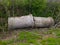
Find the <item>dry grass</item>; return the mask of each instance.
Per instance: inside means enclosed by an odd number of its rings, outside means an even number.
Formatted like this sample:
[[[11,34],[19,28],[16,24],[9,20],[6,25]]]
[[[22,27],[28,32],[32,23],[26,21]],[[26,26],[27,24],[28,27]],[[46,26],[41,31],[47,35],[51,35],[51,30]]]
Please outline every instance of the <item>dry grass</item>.
[[[31,29],[32,28],[28,29],[20,29],[6,32],[5,34],[3,33],[4,34],[0,34],[0,40],[1,38],[0,43],[2,45],[59,45],[60,43],[60,37],[59,39],[60,35],[60,28],[55,29],[41,28],[37,29],[39,28]]]

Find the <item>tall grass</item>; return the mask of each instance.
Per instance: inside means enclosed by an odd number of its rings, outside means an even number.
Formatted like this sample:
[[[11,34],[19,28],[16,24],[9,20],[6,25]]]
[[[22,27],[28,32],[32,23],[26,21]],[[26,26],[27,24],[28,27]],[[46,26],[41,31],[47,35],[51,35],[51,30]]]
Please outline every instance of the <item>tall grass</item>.
[[[31,13],[35,16],[41,16],[46,17],[50,16],[56,18],[56,15],[59,15],[60,9],[60,4],[55,2],[55,3],[50,2],[49,4],[47,1],[48,0],[4,0],[0,1],[0,8],[1,6],[0,11],[0,18],[2,16],[3,17],[10,16],[14,16],[12,15],[17,16],[28,14]],[[1,8],[2,8],[2,9],[1,10]]]

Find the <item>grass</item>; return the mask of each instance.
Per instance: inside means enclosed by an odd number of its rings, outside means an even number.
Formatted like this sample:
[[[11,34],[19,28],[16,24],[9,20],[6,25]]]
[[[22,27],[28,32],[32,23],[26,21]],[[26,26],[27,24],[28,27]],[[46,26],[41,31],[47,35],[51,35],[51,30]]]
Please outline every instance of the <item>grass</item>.
[[[44,45],[59,45],[60,43],[60,39],[52,38],[47,38],[49,39],[45,39],[40,42]]]
[[[0,38],[2,39],[0,40],[0,45],[60,45],[60,28],[57,29],[31,29],[29,30],[29,29],[19,29],[19,31],[17,30],[17,35],[16,32],[12,31],[12,34],[10,34],[5,32],[4,34],[4,30],[7,30],[5,28],[7,28],[7,24],[6,23],[7,21],[4,22],[4,20],[0,22],[0,31],[2,30],[3,31],[3,34],[0,34]],[[51,16],[51,17],[57,17],[55,15],[58,15],[60,10],[59,9],[60,9],[60,4],[59,5],[58,4],[53,4],[54,5],[48,6],[48,4],[47,5],[45,4],[46,2],[42,1],[41,4],[39,0],[36,1],[33,1],[31,5],[32,7],[29,7],[30,4],[28,0],[21,0],[22,2],[20,3],[20,0],[17,1],[17,0],[16,1],[14,4],[15,7],[14,7],[14,10],[12,6],[13,5],[13,2],[11,0],[6,0],[5,1],[3,0],[0,2],[0,6],[1,8],[0,8],[0,17],[5,18],[7,20],[8,15],[12,16],[13,15],[13,11],[14,11],[14,16],[16,16],[19,15],[20,16],[20,15],[25,15],[25,14],[32,13],[34,16],[45,16],[46,17],[47,16],[48,17],[48,16]],[[4,38],[3,40],[2,38]],[[46,9],[48,9],[46,10]],[[29,10],[31,10],[29,11]],[[47,7],[46,7],[47,6]],[[22,9],[21,9],[22,8]],[[57,13],[58,12],[58,13]],[[58,17],[59,18],[59,17]],[[57,19],[58,20],[58,19]],[[6,26],[6,27],[5,27]],[[6,33],[6,34],[5,33]],[[9,35],[8,34],[9,34]],[[8,35],[8,36],[7,36]]]
[[[7,40],[7,38],[0,40],[0,45],[60,45],[60,37],[59,39],[60,35],[60,28],[56,28],[58,29],[32,29],[28,30],[30,29],[24,29],[26,30],[22,29],[18,31],[17,29],[17,33],[16,35],[14,31],[12,34],[14,33],[16,36],[13,38],[9,38],[9,36]],[[18,34],[18,35],[17,36],[17,34]],[[14,35],[13,34],[13,36],[14,36]],[[11,37],[12,37],[12,36],[11,35]]]

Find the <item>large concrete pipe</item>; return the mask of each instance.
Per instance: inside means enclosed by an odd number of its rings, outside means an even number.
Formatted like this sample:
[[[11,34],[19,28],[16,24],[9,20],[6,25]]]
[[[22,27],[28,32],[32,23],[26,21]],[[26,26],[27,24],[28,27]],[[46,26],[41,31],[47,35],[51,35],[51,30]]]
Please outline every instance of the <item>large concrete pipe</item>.
[[[54,25],[54,19],[51,17],[46,17],[48,18],[44,17],[33,17],[31,13],[30,15],[26,16],[16,17],[9,17],[8,20],[8,29],[10,29],[20,28],[31,27],[41,27],[39,28],[44,27],[49,27],[53,25]]]
[[[34,23],[32,14],[31,14],[27,16],[15,17],[9,17],[8,20],[8,29],[12,29],[19,28],[32,27],[34,26]]]
[[[49,27],[53,25],[54,25],[54,19],[51,17],[45,18],[47,17],[34,17],[35,22],[34,20],[35,23],[35,27]]]

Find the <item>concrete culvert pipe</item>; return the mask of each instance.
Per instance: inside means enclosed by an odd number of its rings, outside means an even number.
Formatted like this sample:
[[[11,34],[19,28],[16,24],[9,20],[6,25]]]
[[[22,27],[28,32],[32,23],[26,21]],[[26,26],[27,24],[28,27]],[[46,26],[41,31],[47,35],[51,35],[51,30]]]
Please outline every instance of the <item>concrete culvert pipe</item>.
[[[8,20],[8,29],[14,29],[19,28],[32,27],[34,26],[34,23],[32,14],[31,14],[27,16],[15,17],[9,17]]]
[[[46,17],[48,18],[44,17],[34,17],[35,22],[34,20],[35,23],[35,27],[50,27],[54,25],[54,19],[51,17]]]

